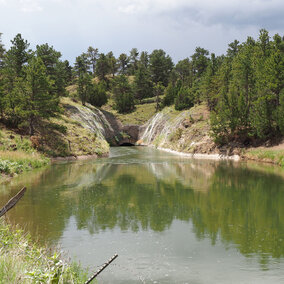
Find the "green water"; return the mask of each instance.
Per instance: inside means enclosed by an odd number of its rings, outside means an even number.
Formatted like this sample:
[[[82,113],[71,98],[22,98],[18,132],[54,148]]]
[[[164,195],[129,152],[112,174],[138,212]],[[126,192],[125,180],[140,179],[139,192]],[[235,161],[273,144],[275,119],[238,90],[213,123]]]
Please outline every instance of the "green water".
[[[8,185],[0,186],[0,197],[1,205],[13,195],[23,185],[29,187],[26,195],[7,217],[12,221],[19,223],[37,239],[58,245],[86,266],[90,266],[94,271],[115,253],[119,254],[118,259],[98,277],[99,283],[284,283],[284,171],[277,168],[241,163],[207,161],[184,158],[150,148],[121,147],[111,149],[111,158],[56,164],[44,170],[32,172],[15,179]]]

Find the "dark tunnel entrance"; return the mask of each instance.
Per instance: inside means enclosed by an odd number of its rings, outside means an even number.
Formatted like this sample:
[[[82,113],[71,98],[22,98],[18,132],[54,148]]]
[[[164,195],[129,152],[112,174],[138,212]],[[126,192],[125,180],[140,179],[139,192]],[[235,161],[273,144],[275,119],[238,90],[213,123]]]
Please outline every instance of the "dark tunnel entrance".
[[[135,144],[128,142],[126,142],[121,144],[118,146],[123,146],[121,147],[126,146],[135,146]]]

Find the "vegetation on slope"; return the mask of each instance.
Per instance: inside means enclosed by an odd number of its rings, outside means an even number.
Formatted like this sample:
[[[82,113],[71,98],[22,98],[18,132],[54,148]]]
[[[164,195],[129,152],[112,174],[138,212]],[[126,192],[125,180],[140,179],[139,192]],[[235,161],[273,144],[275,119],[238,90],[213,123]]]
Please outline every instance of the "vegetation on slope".
[[[27,171],[47,165],[49,163],[49,159],[43,155],[37,152],[32,146],[32,142],[27,138],[19,135],[10,130],[4,128],[0,132],[0,175],[7,175],[12,176],[15,174],[19,174],[25,171]]]
[[[59,251],[40,246],[32,242],[30,236],[25,234],[20,230],[16,228],[11,228],[11,226],[6,224],[2,221],[0,221],[0,237],[1,241],[0,246],[0,283],[79,283],[83,283],[87,278],[87,272],[74,262],[73,263],[69,263],[63,259],[61,254]]]
[[[109,99],[108,103],[101,108],[115,115],[124,125],[128,124],[141,125],[147,122],[156,112],[156,103],[138,104],[136,104],[135,108],[132,112],[124,113],[120,113],[116,110],[114,109],[113,105],[114,103],[112,99]]]

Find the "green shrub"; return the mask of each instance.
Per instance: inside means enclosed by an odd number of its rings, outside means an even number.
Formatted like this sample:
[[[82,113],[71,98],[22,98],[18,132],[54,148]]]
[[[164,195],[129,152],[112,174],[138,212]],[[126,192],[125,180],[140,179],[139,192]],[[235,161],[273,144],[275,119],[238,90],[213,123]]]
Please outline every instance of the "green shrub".
[[[30,236],[23,233],[23,231],[6,224],[4,222],[0,222],[0,273],[0,283],[84,283],[87,278],[87,271],[82,269],[77,263],[69,263],[64,260],[59,252],[48,248],[40,246],[32,242]]]

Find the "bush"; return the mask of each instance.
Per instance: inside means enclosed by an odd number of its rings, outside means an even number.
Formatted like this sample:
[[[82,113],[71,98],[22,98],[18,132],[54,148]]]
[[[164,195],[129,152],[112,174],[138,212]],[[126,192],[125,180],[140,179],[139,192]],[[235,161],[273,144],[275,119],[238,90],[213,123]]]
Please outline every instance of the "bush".
[[[113,83],[112,88],[114,97],[115,105],[116,110],[121,113],[126,113],[132,111],[134,108],[134,98],[132,90],[128,82],[128,80],[126,76],[122,75],[121,76],[117,76],[113,81]]]
[[[3,283],[84,283],[87,278],[87,271],[83,270],[77,263],[68,263],[64,260],[59,252],[32,243],[30,236],[25,234],[20,230],[16,228],[12,229],[10,225],[0,222],[0,249],[1,253],[0,258],[0,282]]]
[[[106,84],[103,82],[101,82],[97,84],[94,84],[92,88],[88,98],[88,102],[93,105],[93,106],[100,107],[107,103],[108,100],[106,90]]]
[[[185,87],[181,87],[179,91],[178,92],[177,96],[175,99],[175,108],[176,110],[180,110],[187,109],[193,107],[194,103],[194,98],[193,94],[192,94],[190,89]]]

